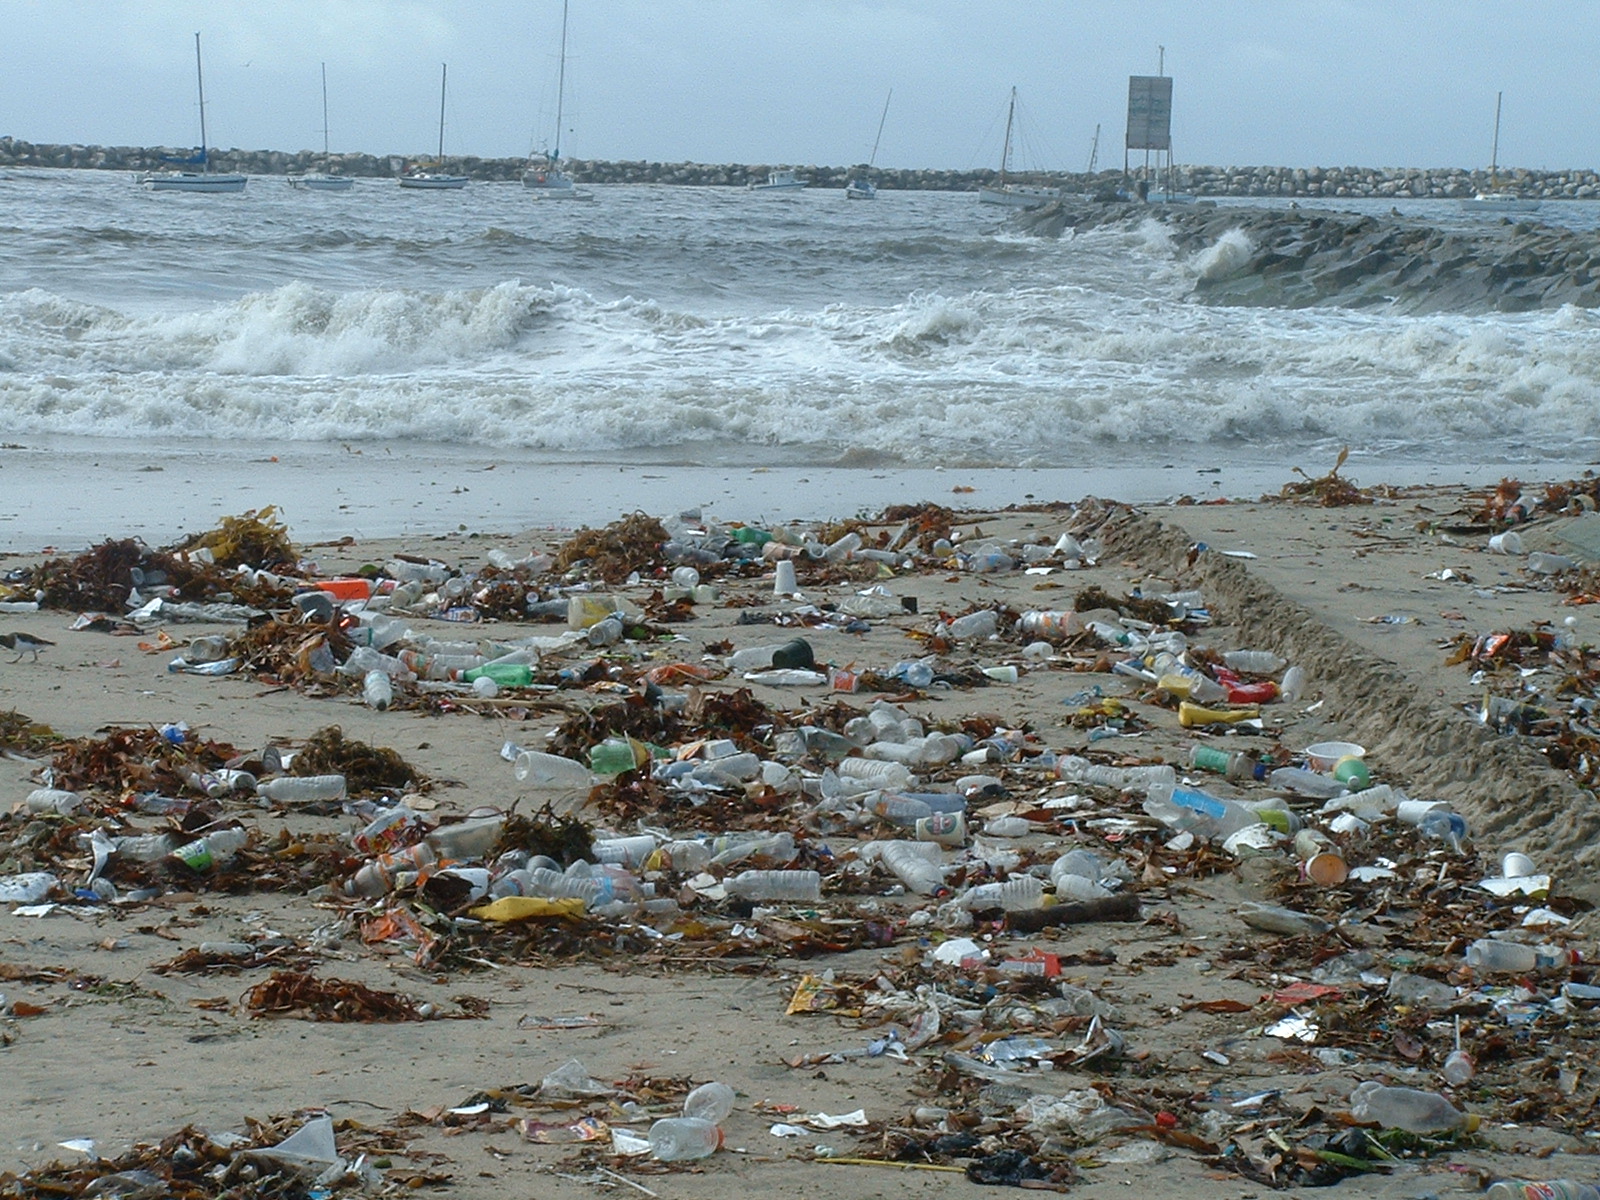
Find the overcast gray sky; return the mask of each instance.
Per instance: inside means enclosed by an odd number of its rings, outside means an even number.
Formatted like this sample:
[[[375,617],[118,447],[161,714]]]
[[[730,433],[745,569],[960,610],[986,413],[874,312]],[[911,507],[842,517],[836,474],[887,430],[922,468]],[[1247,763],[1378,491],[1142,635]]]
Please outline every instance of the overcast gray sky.
[[[1505,91],[1501,165],[1593,168],[1600,159],[1600,0],[571,0],[564,154],[583,158],[846,165],[867,160],[887,90],[893,89],[878,165],[970,169],[997,161],[1009,87],[1020,89],[1027,166],[1082,170],[1099,123],[1102,165],[1120,163],[1128,74],[1155,74],[1160,44],[1174,82],[1174,147],[1178,161],[1209,164],[1470,166],[1488,163],[1496,90]],[[332,149],[418,154],[436,145],[440,63],[450,64],[446,153],[518,157],[553,136],[560,0],[0,0],[0,133],[39,142],[190,146],[197,140],[192,33],[203,36],[211,145],[263,150],[321,148],[319,62],[327,62]]]

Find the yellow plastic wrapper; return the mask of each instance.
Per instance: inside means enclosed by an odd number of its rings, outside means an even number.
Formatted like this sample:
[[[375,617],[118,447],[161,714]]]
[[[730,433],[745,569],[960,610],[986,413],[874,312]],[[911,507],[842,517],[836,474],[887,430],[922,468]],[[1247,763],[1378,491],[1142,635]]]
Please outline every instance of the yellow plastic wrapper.
[[[471,910],[470,915],[475,918],[501,923],[507,923],[526,920],[582,916],[586,909],[586,902],[580,897],[555,899],[540,897],[508,896]]]

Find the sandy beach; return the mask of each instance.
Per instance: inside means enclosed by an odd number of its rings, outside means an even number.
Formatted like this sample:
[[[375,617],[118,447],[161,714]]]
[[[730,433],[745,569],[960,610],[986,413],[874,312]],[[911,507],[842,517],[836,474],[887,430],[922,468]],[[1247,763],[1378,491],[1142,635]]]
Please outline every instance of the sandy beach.
[[[1016,876],[1082,848],[1122,865],[1138,919],[1022,930],[998,912],[962,929],[859,850],[890,827],[815,820],[815,798],[735,792],[725,803],[745,828],[790,831],[825,883],[819,904],[730,904],[710,880],[659,870],[650,881],[684,907],[682,917],[634,915],[520,945],[464,932],[455,955],[419,963],[415,942],[363,939],[362,924],[415,899],[405,892],[363,900],[291,881],[358,831],[358,817],[230,796],[222,811],[248,829],[259,880],[166,874],[159,895],[107,903],[73,898],[92,861],[61,829],[159,830],[162,818],[117,812],[123,793],[97,793],[71,818],[22,812],[54,750],[16,747],[1,766],[0,876],[49,864],[67,886],[31,916],[0,905],[0,1062],[10,1099],[0,1113],[0,1170],[115,1156],[194,1124],[214,1134],[326,1110],[346,1158],[369,1148],[383,1185],[453,1196],[750,1195],[922,1196],[972,1188],[963,1169],[1015,1143],[1029,1099],[1097,1094],[1120,1113],[1120,1131],[1057,1123],[1026,1138],[1048,1181],[1090,1198],[1181,1189],[1200,1198],[1267,1194],[1273,1170],[1290,1194],[1309,1194],[1307,1138],[1338,1129],[1354,1085],[1372,1079],[1439,1092],[1484,1120],[1478,1136],[1342,1179],[1342,1196],[1475,1195],[1487,1179],[1593,1176],[1592,1010],[1560,999],[1562,982],[1589,983],[1586,965],[1527,979],[1527,996],[1507,999],[1520,977],[1475,975],[1462,961],[1469,940],[1514,929],[1540,904],[1572,923],[1530,938],[1591,950],[1598,804],[1572,772],[1553,769],[1539,739],[1494,731],[1475,718],[1486,693],[1588,678],[1582,654],[1451,662],[1463,641],[1543,626],[1600,644],[1592,609],[1569,606],[1560,580],[1487,548],[1483,489],[1440,484],[1376,489],[1370,503],[1044,504],[1049,492],[1007,471],[892,479],[898,494],[842,496],[827,471],[783,479],[682,468],[654,492],[633,479],[506,534],[485,499],[510,475],[473,462],[472,518],[429,504],[392,537],[393,504],[372,513],[385,536],[364,536],[358,486],[337,517],[299,520],[314,469],[286,493],[267,463],[247,476],[287,512],[297,551],[328,579],[411,556],[471,577],[498,551],[517,561],[636,510],[667,518],[692,499],[723,523],[856,519],[867,545],[901,536],[906,519],[878,516],[889,502],[949,504],[957,546],[1099,544],[1092,563],[1042,552],[1033,568],[981,574],[922,550],[908,567],[796,559],[799,595],[774,596],[772,561],[704,572],[719,591],[646,639],[545,653],[538,670],[603,660],[587,683],[376,711],[346,687],[168,671],[191,638],[242,635],[237,622],[152,622],[127,634],[72,628],[77,611],[5,612],[0,627],[49,641],[35,661],[0,662],[6,708],[73,740],[185,722],[190,739],[293,750],[322,729],[396,752],[432,783],[408,799],[430,825],[483,808],[529,814],[551,799],[599,831],[640,832],[575,795],[537,792],[514,778],[504,744],[541,750],[561,723],[622,699],[640,666],[720,665],[731,650],[804,636],[820,664],[887,676],[894,664],[932,654],[949,685],[848,693],[722,678],[696,686],[715,696],[746,689],[787,727],[842,724],[827,713],[892,701],[932,730],[1027,730],[1021,757],[938,767],[920,791],[946,791],[960,775],[989,774],[998,786],[969,800],[969,825],[1025,815],[1025,836],[978,838]],[[1378,868],[1378,877],[1324,887],[1300,877],[1288,842],[1234,855],[1218,846],[1177,846],[1132,793],[1073,783],[1036,764],[1043,750],[1120,766],[1166,762],[1211,794],[1260,800],[1270,789],[1189,768],[1195,745],[1246,751],[1272,766],[1302,763],[1306,747],[1332,739],[1361,744],[1372,779],[1459,812],[1469,836],[1451,846],[1390,818],[1332,833],[1350,865]],[[999,638],[937,639],[941,621],[975,611],[1071,610],[1090,587],[1115,601],[1200,590],[1210,621],[1185,625],[1189,648],[1266,650],[1305,671],[1303,694],[1262,705],[1258,727],[1183,726],[1168,694],[1110,667],[1129,653],[1082,633],[1033,658],[1003,617]],[[609,1134],[592,1143],[540,1144],[520,1127],[564,1129],[582,1115],[639,1137],[694,1084],[713,1079],[737,1090],[719,1154],[676,1167],[612,1154]],[[283,967],[399,993],[436,1010],[432,1020],[339,1023],[253,1013],[246,995]],[[560,634],[562,625],[447,621],[406,613],[412,632],[450,640]],[[1515,850],[1552,877],[1548,898],[1500,900],[1478,887]],[[1285,906],[1329,922],[1331,933],[1283,937],[1240,920],[1248,902]],[[204,942],[250,942],[253,963],[186,973],[161,967]],[[1387,994],[1392,977],[1409,972],[1458,990],[1433,1013]],[[609,592],[653,614],[670,569],[658,560]],[[578,1100],[529,1093],[573,1058],[603,1090]],[[142,535],[153,506],[130,469],[126,524],[96,513],[105,537]],[[983,1062],[983,1047],[1010,1034],[1048,1041],[1047,1061]],[[1470,1083],[1448,1087],[1438,1073],[1456,1022],[1479,1067]],[[242,510],[190,480],[192,532]],[[836,1008],[789,1013],[804,976],[836,991]],[[1059,959],[1059,976],[1036,980],[1001,965],[1034,952]],[[649,829],[714,832],[686,810],[644,816]],[[853,628],[836,608],[875,587],[886,602]],[[96,539],[68,521],[53,553],[72,557]],[[545,479],[552,496],[601,478],[599,468]],[[1570,518],[1544,513],[1522,529],[1529,548]],[[967,962],[938,963],[938,947],[961,936],[977,942]],[[969,883],[1007,876],[944,850]],[[1316,800],[1293,800],[1307,827],[1329,828]],[[8,540],[7,571],[46,556]],[[810,1120],[863,1110],[864,1128]],[[903,1150],[970,1133],[946,1153]],[[919,1037],[918,1018],[938,1008],[938,1033]],[[1286,1016],[1303,1018],[1301,1037],[1274,1031]],[[893,1029],[904,1049],[868,1054]],[[0,1194],[39,1195],[13,1178]],[[1284,471],[1245,492],[1277,491]]]

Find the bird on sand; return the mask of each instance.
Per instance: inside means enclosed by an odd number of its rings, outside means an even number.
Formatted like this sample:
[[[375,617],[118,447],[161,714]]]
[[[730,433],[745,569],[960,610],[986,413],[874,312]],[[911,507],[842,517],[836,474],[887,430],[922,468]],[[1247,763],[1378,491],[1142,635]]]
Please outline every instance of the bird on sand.
[[[31,654],[36,662],[41,649],[55,645],[53,642],[22,632],[0,634],[0,645],[17,653],[11,662],[19,662],[24,654]]]

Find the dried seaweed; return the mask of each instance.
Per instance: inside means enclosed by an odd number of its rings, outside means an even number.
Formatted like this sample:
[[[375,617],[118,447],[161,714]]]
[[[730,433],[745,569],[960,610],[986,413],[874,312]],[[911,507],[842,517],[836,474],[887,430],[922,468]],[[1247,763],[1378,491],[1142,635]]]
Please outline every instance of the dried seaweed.
[[[421,1020],[423,1016],[415,1001],[403,994],[370,988],[360,983],[334,978],[320,979],[304,972],[281,970],[245,992],[242,998],[243,1005],[257,1017],[287,1017],[334,1022],[391,1022]]]
[[[316,679],[324,681],[339,678],[332,673],[335,663],[348,657],[352,647],[348,635],[335,623],[308,624],[282,619],[270,619],[253,627],[230,641],[229,653],[240,658],[243,669],[288,683],[306,683]]]
[[[565,867],[576,861],[593,861],[592,846],[594,835],[592,828],[574,816],[559,816],[548,805],[530,817],[514,813],[507,816],[499,841],[490,854],[491,859],[511,850],[525,850],[533,854],[550,857]]]
[[[340,727],[334,724],[312,734],[293,758],[292,773],[301,776],[339,774],[345,777],[347,790],[352,793],[379,790],[426,790],[429,781],[394,750],[386,747],[375,747],[355,739],[346,739]]]
[[[27,755],[41,753],[47,750],[59,740],[59,736],[51,727],[15,710],[0,711],[0,751]]]
[[[1173,610],[1164,602],[1158,599],[1126,596],[1115,597],[1098,585],[1093,585],[1077,593],[1074,599],[1074,610],[1080,612],[1087,612],[1099,609],[1110,609],[1120,614],[1159,625],[1170,624],[1173,620]]]
[[[216,529],[184,538],[170,548],[175,554],[205,548],[217,566],[227,569],[243,565],[272,570],[294,565],[298,561],[284,524],[276,520],[276,506],[267,506],[259,510],[248,511],[238,517],[223,517]]]
[[[118,728],[102,736],[66,740],[56,744],[52,765],[55,786],[75,791],[154,792],[175,796],[187,788],[190,775],[217,770],[238,754],[236,748],[226,743],[189,738],[176,745],[153,728]]]
[[[880,519],[886,523],[900,522],[908,526],[911,535],[917,545],[924,550],[929,550],[937,540],[950,538],[957,515],[949,508],[926,502],[914,505],[896,505],[885,508]]]
[[[1373,497],[1352,481],[1340,476],[1338,472],[1349,457],[1349,446],[1342,448],[1332,469],[1322,477],[1312,478],[1298,466],[1291,470],[1302,479],[1284,484],[1278,496],[1283,499],[1313,502],[1325,507],[1334,507],[1373,504]]]
[[[669,540],[667,532],[658,519],[641,512],[635,512],[599,530],[582,528],[558,548],[555,558],[555,568],[561,572],[585,562],[590,573],[612,584],[620,583],[635,571],[645,571],[660,563],[661,547]]]

